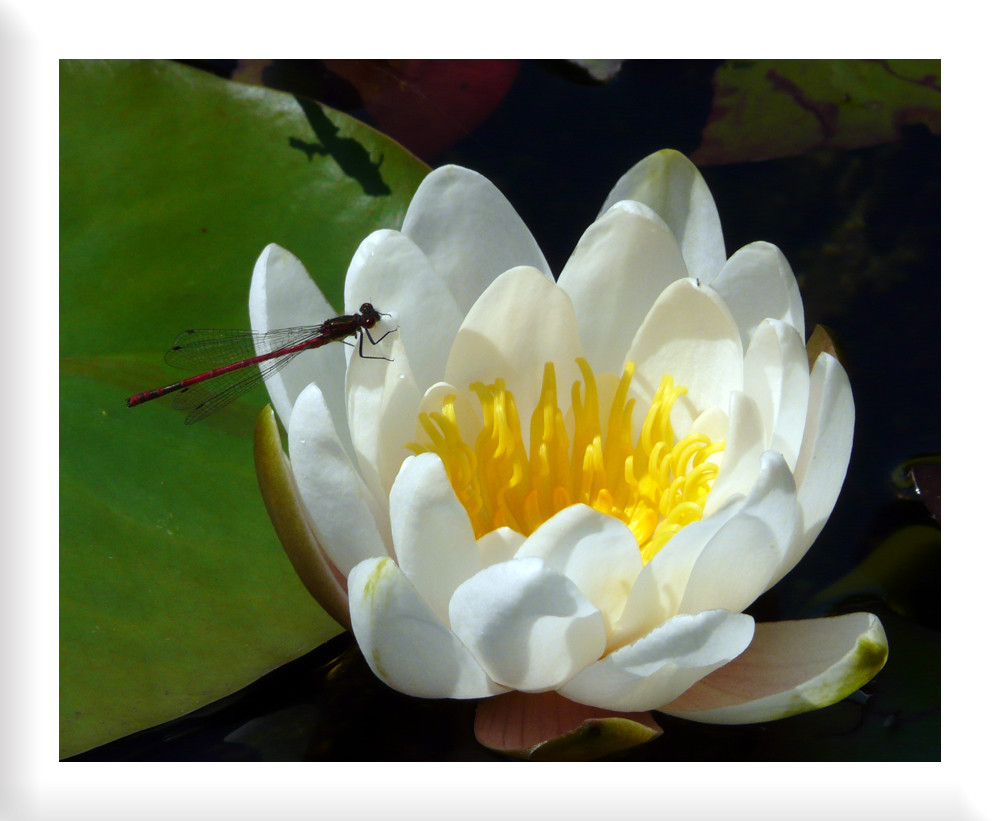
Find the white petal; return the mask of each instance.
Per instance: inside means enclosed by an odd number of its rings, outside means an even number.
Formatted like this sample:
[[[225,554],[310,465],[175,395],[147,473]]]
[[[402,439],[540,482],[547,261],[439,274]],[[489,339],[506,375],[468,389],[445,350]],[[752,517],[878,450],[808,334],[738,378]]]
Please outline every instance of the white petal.
[[[663,221],[648,207],[633,201],[623,201],[616,204],[587,229],[559,277],[559,285],[571,298],[583,336],[584,353],[594,372],[620,373],[627,350],[643,318],[644,310],[636,307],[651,305],[666,286],[675,280],[688,276],[678,242]]]
[[[758,326],[752,337],[745,357],[744,390],[761,411],[766,446],[781,453],[791,467],[795,467],[801,445],[808,405],[809,389],[809,365],[805,346],[795,329],[784,322],[767,319]]]
[[[362,302],[372,302],[379,311],[390,313],[385,323],[392,323],[406,345],[410,367],[421,391],[441,378],[450,348],[463,316],[448,288],[418,246],[408,237],[396,231],[380,230],[367,237],[358,248],[348,269],[345,281],[345,304],[355,311]]]
[[[619,620],[615,625],[608,647],[616,649],[633,641],[676,615],[692,570],[698,557],[715,534],[739,511],[738,500],[734,501],[711,517],[689,524],[677,533],[645,566],[637,577]]]
[[[742,389],[743,351],[738,330],[725,304],[711,288],[700,286],[692,279],[681,279],[666,288],[650,309],[637,333],[627,358],[637,364],[633,383],[652,398],[664,373],[671,375],[676,383],[687,387],[688,396],[699,412],[711,407],[727,407],[731,391]]]
[[[347,401],[351,434],[362,476],[381,504],[381,510],[386,511],[389,491],[402,462],[411,452],[404,447],[414,439],[414,425],[421,396],[411,373],[406,348],[401,339],[395,338],[387,352],[391,360],[352,358],[347,375]]]
[[[309,385],[299,395],[291,414],[288,431],[289,456],[296,482],[318,540],[341,572],[345,574],[358,562],[369,557],[386,555],[386,548],[376,526],[370,494],[345,453],[335,429],[322,393],[316,385]]]
[[[804,535],[799,544],[785,558],[775,575],[775,582],[783,576],[800,560],[827,521],[838,496],[845,477],[853,442],[855,411],[852,391],[845,371],[838,361],[824,352],[815,361],[811,375],[809,407],[803,442],[795,472],[803,518]]]
[[[525,557],[485,568],[459,587],[452,598],[450,612],[452,629],[474,655],[493,680],[524,692],[535,692],[556,688],[602,655],[605,647],[605,630],[601,614],[566,577],[546,567],[541,559]]]
[[[406,694],[427,698],[479,698],[497,694],[507,689],[491,681],[469,652],[449,629],[440,624],[398,567],[388,558],[363,560],[348,575],[348,589],[353,631],[364,657],[375,674],[388,685]]]
[[[674,413],[671,414],[671,423],[675,431],[682,431],[686,430],[691,434],[703,434],[713,441],[725,441],[730,431],[728,412],[729,408],[713,407],[707,409],[699,414],[685,428],[674,424]],[[711,457],[714,462],[722,460]],[[678,401],[686,397],[680,396]]]
[[[739,655],[751,641],[754,629],[753,618],[717,609],[693,615],[678,615],[631,644],[622,647],[587,668],[559,689],[559,693],[575,701],[609,710],[640,711],[653,708],[677,697],[700,679]]]
[[[757,406],[742,392],[734,391],[731,396],[729,419],[729,428],[726,438],[725,450],[719,472],[707,499],[704,509],[704,516],[712,515],[732,494],[746,494],[756,480],[759,470],[760,458],[765,449],[763,422]]]
[[[476,545],[482,567],[486,567],[511,560],[526,540],[525,536],[507,527],[503,526],[488,533],[478,539]]]
[[[831,618],[757,624],[753,642],[737,659],[703,679],[676,700],[658,708],[668,714],[705,723],[742,724],[773,720],[826,706],[842,699],[868,682],[883,665],[887,656],[887,644],[885,634],[877,618],[867,613],[855,613]]]
[[[680,243],[689,274],[710,284],[726,262],[725,247],[718,212],[708,187],[697,168],[684,155],[672,150],[662,150],[645,158],[628,171],[613,188],[601,210],[602,214],[619,200],[635,200],[646,204],[662,217]]]
[[[804,342],[804,313],[799,289],[790,265],[777,247],[767,242],[754,242],[740,249],[728,260],[716,279],[711,283],[724,299],[731,310],[739,328],[745,347],[757,325],[766,318],[778,319],[792,325]]]
[[[549,567],[569,578],[602,614],[608,631],[619,616],[635,579],[643,567],[636,538],[624,523],[583,504],[577,504],[564,509],[538,527],[527,539],[517,554],[516,558],[539,557]]]
[[[796,545],[801,536],[801,521],[790,472],[779,454],[768,452],[761,457],[757,480],[746,496],[735,495],[718,511],[684,527],[649,561],[635,581],[621,618],[615,628],[609,646],[618,647],[642,635],[654,626],[678,613],[723,607],[736,611],[741,610],[767,588],[764,572]],[[733,551],[733,560],[747,563],[754,574],[741,579],[736,568],[724,567],[728,551]],[[745,545],[733,537],[750,529],[761,539]],[[718,586],[713,578],[718,572]],[[703,565],[699,561],[707,554]]]
[[[251,329],[261,332],[290,327],[318,324],[337,315],[298,259],[280,246],[273,244],[266,246],[255,264],[250,290],[249,305]],[[288,430],[293,405],[300,392],[309,384],[316,383],[327,398],[337,432],[353,459],[348,431],[344,398],[344,379],[346,366],[340,344],[329,344],[316,349],[302,352],[265,382],[271,401],[284,427]]]
[[[542,253],[527,227],[507,200],[492,183],[480,174],[457,166],[449,165],[434,170],[422,181],[411,202],[403,222],[402,231],[420,247],[449,288],[461,312],[465,313],[491,282],[502,272],[516,266],[531,266],[552,277]]]
[[[502,378],[518,403],[525,440],[529,440],[530,413],[540,397],[544,361],[553,361],[556,369],[559,407],[570,407],[571,374],[579,374],[575,359],[583,354],[572,305],[567,295],[556,285],[533,268],[514,268],[498,277],[471,309],[458,332],[446,369],[445,382],[463,387],[480,380],[491,386],[495,378]]]
[[[425,453],[405,460],[390,494],[390,513],[393,541],[399,566],[442,623],[448,625],[448,603],[455,589],[481,568],[473,531],[467,513],[455,495],[440,458],[434,453]]]
[[[801,537],[801,523],[794,479],[783,457],[774,451],[766,451],[761,458],[758,480],[734,516],[709,540],[694,562],[677,612],[696,613],[705,610],[721,608],[740,613],[763,593],[780,561],[790,548]]]

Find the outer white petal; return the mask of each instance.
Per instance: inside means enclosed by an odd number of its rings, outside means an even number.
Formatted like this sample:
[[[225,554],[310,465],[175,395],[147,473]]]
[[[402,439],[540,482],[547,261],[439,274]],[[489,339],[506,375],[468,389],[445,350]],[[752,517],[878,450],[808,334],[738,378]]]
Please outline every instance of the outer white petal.
[[[343,449],[321,391],[316,385],[309,385],[299,395],[292,412],[288,430],[289,456],[296,483],[318,540],[339,570],[346,574],[357,562],[369,557],[386,555],[386,547],[377,529],[370,495]]]
[[[750,616],[717,610],[691,615],[678,615],[632,643],[620,648],[588,667],[558,690],[560,694],[577,702],[607,709],[633,712],[650,709],[674,699],[702,678],[739,655],[751,641],[755,624]]]
[[[776,572],[773,583],[780,579],[799,561],[825,524],[836,501],[845,477],[853,442],[855,411],[852,391],[845,371],[838,361],[824,352],[815,361],[811,375],[809,407],[803,442],[795,472],[803,518],[804,536],[795,549],[789,553]]]
[[[434,453],[425,453],[405,460],[390,494],[390,518],[394,545],[399,566],[442,623],[448,625],[448,603],[456,587],[481,569],[474,535],[467,513],[455,495],[440,458]]]
[[[574,312],[568,296],[554,283],[533,268],[515,268],[504,273],[493,282],[468,313],[458,333],[446,368],[445,382],[464,387],[475,381],[491,382],[501,376],[521,407],[533,408],[540,395],[544,361],[553,361],[556,369],[559,407],[570,407],[571,375],[579,374],[575,359],[583,354]],[[529,440],[530,413],[524,413],[521,420],[525,441]]]
[[[854,613],[831,618],[758,624],[753,641],[744,653],[732,662],[703,679],[676,700],[659,708],[667,714],[704,723],[741,724],[773,720],[825,706],[840,700],[868,682],[883,665],[888,654],[885,634],[877,618],[867,613]]]
[[[383,513],[387,513],[388,494],[401,463],[410,453],[404,446],[414,440],[414,422],[420,402],[420,393],[410,371],[407,350],[401,339],[395,337],[388,349],[389,360],[352,357],[347,376],[347,402],[351,434],[362,476],[380,503]]]
[[[507,200],[492,183],[480,174],[458,166],[448,165],[434,170],[422,181],[411,202],[403,222],[402,231],[420,247],[447,284],[461,312],[465,313],[490,283],[502,272],[516,266],[531,266],[552,277],[542,253],[527,227]]]
[[[360,562],[348,575],[348,590],[354,635],[369,666],[382,681],[402,693],[425,698],[479,698],[497,694],[507,689],[491,681],[469,652],[449,629],[440,623],[397,566],[388,557]]]
[[[742,392],[734,391],[731,396],[729,418],[729,426],[721,467],[705,504],[704,516],[711,515],[734,494],[746,494],[756,480],[759,470],[760,458],[766,447],[764,430],[760,412],[756,405]]]
[[[754,242],[738,250],[726,263],[721,272],[712,284],[729,306],[738,325],[745,346],[758,324],[766,318],[774,318],[792,325],[804,342],[805,336],[804,315],[800,292],[790,265],[777,247],[767,242]]]
[[[679,241],[690,276],[699,278],[705,283],[711,283],[726,261],[725,247],[718,213],[709,189],[697,168],[684,155],[672,150],[662,150],[643,159],[625,174],[613,188],[601,210],[602,215],[615,203],[622,200],[636,200],[649,206],[663,218]]]
[[[724,302],[711,288],[699,285],[692,279],[681,279],[667,287],[649,310],[638,331],[626,357],[637,364],[633,384],[651,398],[657,389],[663,374],[670,374],[676,383],[687,387],[687,395],[699,412],[711,407],[727,407],[730,393],[743,387],[743,350],[738,330]]]
[[[624,523],[583,504],[577,504],[564,509],[546,521],[531,534],[516,554],[516,558],[540,557],[547,566],[569,578],[602,614],[609,633],[613,623],[618,619],[634,581],[643,567],[638,545],[633,534]]]
[[[605,372],[620,373],[626,352],[643,318],[643,312],[636,307],[650,305],[671,282],[688,275],[677,240],[657,214],[641,203],[626,200],[615,204],[585,231],[559,278],[559,286],[571,297],[580,327],[587,329],[583,339],[585,355],[595,373]]]
[[[251,329],[258,332],[290,327],[318,324],[341,313],[332,308],[298,259],[288,251],[272,243],[263,250],[255,265],[250,288],[249,306]],[[305,351],[267,380],[266,385],[271,402],[287,431],[292,408],[303,387],[316,383],[326,396],[338,435],[353,458],[348,430],[344,397],[344,380],[346,365],[340,344],[329,344],[314,350]]]
[[[378,310],[389,314],[373,333],[376,337],[383,332],[382,325],[396,328],[407,349],[409,365],[421,391],[441,378],[451,345],[462,319],[462,315],[450,291],[418,246],[408,237],[396,231],[380,230],[367,237],[356,251],[345,277],[345,304],[355,311],[362,302],[372,302]]]
[[[549,568],[538,558],[515,559],[486,568],[458,587],[451,601],[450,618],[453,631],[471,651],[492,680],[525,692],[536,692],[556,688],[602,655],[605,648],[605,630],[601,614],[565,576]]]
[[[785,322],[769,319],[760,323],[752,336],[745,358],[744,391],[761,411],[766,447],[781,452],[792,469],[796,464],[802,439],[808,406],[809,388],[809,364],[805,346],[796,330]]]
[[[801,537],[801,522],[794,479],[783,457],[774,451],[766,451],[761,458],[758,479],[745,501],[741,503],[738,515],[732,518],[710,539],[693,564],[678,610],[682,613],[695,613],[711,609],[721,608],[740,613],[763,593],[780,561]]]

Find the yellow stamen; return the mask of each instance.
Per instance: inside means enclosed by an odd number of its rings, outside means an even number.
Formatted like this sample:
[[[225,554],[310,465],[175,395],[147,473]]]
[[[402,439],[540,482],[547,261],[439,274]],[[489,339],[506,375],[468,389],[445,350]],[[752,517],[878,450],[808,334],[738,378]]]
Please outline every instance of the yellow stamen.
[[[723,451],[725,444],[698,433],[677,438],[669,418],[676,399],[687,391],[664,374],[633,445],[632,415],[636,400],[628,396],[635,364],[626,362],[609,409],[606,425],[602,429],[597,382],[587,361],[577,359],[583,378],[571,387],[572,433],[568,432],[557,398],[555,368],[551,362],[545,364],[541,395],[531,417],[528,448],[524,445],[515,398],[499,378],[490,386],[478,382],[469,387],[479,400],[484,423],[472,447],[461,438],[455,410],[456,395],[445,396],[440,413],[419,414],[422,441],[407,445],[416,453],[433,452],[439,455],[459,499],[468,512],[477,538],[504,525],[526,536],[563,508],[581,502],[623,521],[637,538],[644,563],[649,561],[682,527],[700,519],[719,466],[708,458]]]

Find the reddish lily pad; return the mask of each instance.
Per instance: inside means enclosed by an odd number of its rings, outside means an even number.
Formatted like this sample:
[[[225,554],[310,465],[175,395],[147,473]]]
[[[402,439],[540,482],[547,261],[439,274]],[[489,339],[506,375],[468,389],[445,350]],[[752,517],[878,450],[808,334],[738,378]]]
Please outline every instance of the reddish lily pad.
[[[330,60],[300,61],[240,60],[233,75],[233,79],[303,94],[343,110],[365,109],[381,131],[395,139],[419,156],[429,160],[472,132],[500,103],[512,85],[518,70],[518,61],[450,59],[424,60],[355,60]]]

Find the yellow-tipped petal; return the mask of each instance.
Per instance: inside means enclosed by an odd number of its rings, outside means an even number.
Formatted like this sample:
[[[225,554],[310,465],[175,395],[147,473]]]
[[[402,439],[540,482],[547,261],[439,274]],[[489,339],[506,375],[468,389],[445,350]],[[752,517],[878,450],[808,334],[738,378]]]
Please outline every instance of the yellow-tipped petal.
[[[752,642],[742,655],[704,678],[676,699],[660,708],[663,713],[704,723],[741,724],[774,720],[821,708],[842,700],[872,679],[885,664],[888,654],[887,639],[877,616],[866,613],[853,613],[836,617],[758,624]]]

